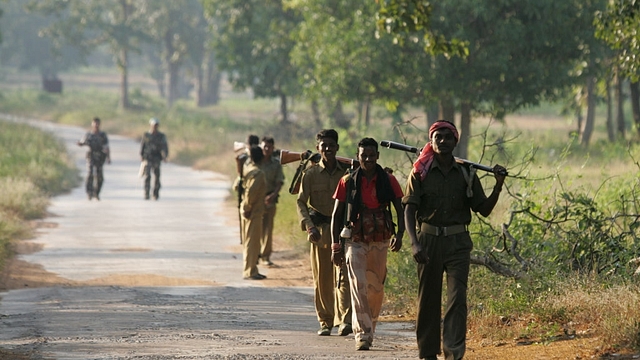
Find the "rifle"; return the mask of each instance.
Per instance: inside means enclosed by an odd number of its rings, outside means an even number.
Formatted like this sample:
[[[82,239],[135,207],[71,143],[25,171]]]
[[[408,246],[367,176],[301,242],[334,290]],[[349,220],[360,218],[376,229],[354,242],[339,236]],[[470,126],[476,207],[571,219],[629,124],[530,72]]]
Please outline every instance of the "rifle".
[[[295,195],[299,193],[299,189],[301,184],[302,174],[307,167],[309,162],[316,164],[321,161],[321,155],[318,153],[313,154],[310,150],[303,152],[294,152],[282,149],[284,150],[280,150],[280,162],[282,165],[300,160],[300,163],[292,180],[292,182],[289,188],[289,194]],[[359,166],[359,162],[354,159],[336,156],[336,160],[342,163],[347,164],[352,167],[356,168]]]
[[[384,141],[380,141],[380,145],[387,148],[392,149],[400,150],[413,153],[419,155],[423,148],[418,148],[400,143],[387,140],[382,140]],[[460,164],[466,165],[474,168],[488,172],[494,172],[492,167],[469,161],[469,160],[454,157],[456,162]],[[506,170],[498,174],[499,175],[508,176],[508,172]]]
[[[243,242],[243,235],[242,220],[241,207],[242,199],[244,191],[243,184],[243,166],[248,157],[246,154],[241,154],[236,158],[237,164],[237,169],[239,176],[239,180],[237,189],[238,193],[237,198],[237,205],[239,222],[240,238],[240,244],[244,243]]]

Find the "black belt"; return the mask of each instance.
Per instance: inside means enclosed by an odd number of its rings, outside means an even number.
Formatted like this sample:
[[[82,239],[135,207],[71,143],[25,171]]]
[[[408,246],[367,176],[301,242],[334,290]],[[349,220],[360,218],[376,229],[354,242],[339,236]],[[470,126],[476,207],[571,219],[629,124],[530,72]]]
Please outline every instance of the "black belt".
[[[468,231],[467,225],[455,225],[444,227],[440,227],[431,225],[426,223],[421,223],[420,231],[431,235],[440,236],[450,236],[462,233]]]

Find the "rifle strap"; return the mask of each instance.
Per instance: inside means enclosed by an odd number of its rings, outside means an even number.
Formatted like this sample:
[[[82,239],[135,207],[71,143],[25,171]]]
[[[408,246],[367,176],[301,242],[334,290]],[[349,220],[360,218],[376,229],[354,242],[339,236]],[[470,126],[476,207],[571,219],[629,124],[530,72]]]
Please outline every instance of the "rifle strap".
[[[467,168],[463,166],[460,166],[460,168],[467,184],[466,195],[469,199],[473,197],[473,191],[472,189],[473,185],[473,181],[477,170],[473,167],[469,167],[468,171]]]

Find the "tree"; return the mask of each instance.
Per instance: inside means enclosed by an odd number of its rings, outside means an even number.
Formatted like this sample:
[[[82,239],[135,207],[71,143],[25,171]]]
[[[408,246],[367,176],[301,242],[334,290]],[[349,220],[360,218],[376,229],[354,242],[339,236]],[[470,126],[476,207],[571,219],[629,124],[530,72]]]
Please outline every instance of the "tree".
[[[583,15],[574,1],[530,0],[493,1],[447,0],[434,5],[432,28],[445,36],[469,42],[469,55],[464,58],[447,58],[439,55],[429,67],[434,69],[435,79],[427,86],[442,99],[452,98],[466,106],[463,121],[471,121],[471,113],[490,115],[499,119],[520,108],[539,104],[542,99],[556,99],[563,89],[578,81],[569,74],[582,55],[575,35],[576,17]],[[462,133],[460,150],[465,150],[469,134]],[[461,152],[457,156],[466,157],[467,153]],[[467,128],[468,124],[462,123],[460,127]]]
[[[147,38],[143,26],[138,0],[108,0],[94,1],[72,0],[61,1],[53,0],[30,1],[29,9],[50,16],[56,16],[57,20],[42,30],[43,34],[53,39],[58,45],[67,44],[78,48],[81,55],[85,56],[98,46],[106,44],[113,56],[114,61],[121,74],[120,107],[129,108],[128,85],[129,52],[134,51],[139,51],[140,42]]]
[[[603,40],[613,49],[617,51],[616,61],[623,76],[631,78],[634,82],[639,80],[640,68],[640,1],[632,0],[618,0],[614,1],[610,1],[605,9],[597,12],[594,22],[596,29],[596,36]]]
[[[638,87],[638,81],[640,81],[640,1],[630,0],[617,0],[615,1],[610,1],[605,9],[596,13],[596,17],[594,21],[596,28],[596,36],[605,41],[610,48],[616,51],[615,61],[618,72],[618,76],[627,77],[631,80],[631,97],[633,116],[634,122],[639,135],[640,133],[640,103]],[[619,131],[624,132],[624,128],[619,127]]]
[[[83,62],[77,50],[69,46],[57,46],[52,39],[41,36],[40,29],[52,23],[55,18],[30,13],[25,9],[30,0],[11,0],[5,2],[5,15],[3,21],[3,28],[6,35],[0,49],[0,59],[4,65],[11,65],[23,70],[36,68],[40,73],[43,81],[47,79],[56,79],[58,72]]]
[[[290,35],[300,21],[300,16],[292,9],[283,7],[282,1],[270,0],[202,0],[207,16],[213,19],[214,29],[213,47],[221,70],[225,70],[235,91],[252,88],[255,97],[280,98],[281,122],[288,123],[288,110],[287,97],[298,93],[297,70],[290,60],[290,52],[295,44]]]
[[[420,86],[423,77],[430,74],[415,67],[414,56],[427,56],[420,44],[408,43],[401,47],[393,42],[394,36],[376,34],[376,16],[377,6],[371,2],[363,1],[334,1],[331,6],[327,6],[327,2],[322,0],[299,0],[293,4],[302,14],[304,18],[295,34],[296,45],[292,53],[293,63],[298,67],[299,77],[303,87],[305,96],[313,101],[325,100],[333,105],[343,102],[357,103],[366,124],[369,106],[374,102],[386,104],[392,116],[397,119],[401,116],[405,104],[410,103],[421,91]],[[351,123],[338,121],[339,117],[332,115],[335,125],[341,127],[348,127]]]
[[[146,31],[150,37],[150,44],[162,44],[151,49],[161,49],[159,55],[165,75],[163,83],[167,88],[163,91],[167,102],[167,106],[171,106],[175,100],[182,96],[180,88],[181,82],[180,71],[191,54],[199,50],[203,44],[207,26],[202,13],[202,5],[196,0],[190,0],[177,2],[144,0],[144,6],[141,6],[141,12],[146,20]]]

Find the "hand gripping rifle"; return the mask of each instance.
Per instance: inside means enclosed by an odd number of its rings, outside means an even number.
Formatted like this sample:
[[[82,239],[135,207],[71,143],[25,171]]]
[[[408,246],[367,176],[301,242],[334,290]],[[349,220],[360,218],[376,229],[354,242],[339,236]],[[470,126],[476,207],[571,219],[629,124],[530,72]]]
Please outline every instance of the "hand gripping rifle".
[[[302,175],[310,162],[316,164],[321,161],[321,155],[318,153],[313,154],[310,150],[303,152],[294,152],[284,149],[280,151],[280,163],[283,165],[299,160],[300,162],[289,188],[289,193],[293,195],[298,194],[301,183]],[[352,167],[356,168],[359,166],[359,162],[354,159],[336,156],[336,160],[342,163],[347,164]]]
[[[419,155],[422,149],[423,148],[418,148],[407,145],[400,143],[387,140],[382,140],[379,144],[383,147],[414,153]],[[481,170],[488,172],[494,172],[492,167],[473,162],[468,160],[455,157],[455,161],[460,164],[462,164]],[[497,174],[500,175],[508,176],[508,172],[506,170],[504,172]]]

